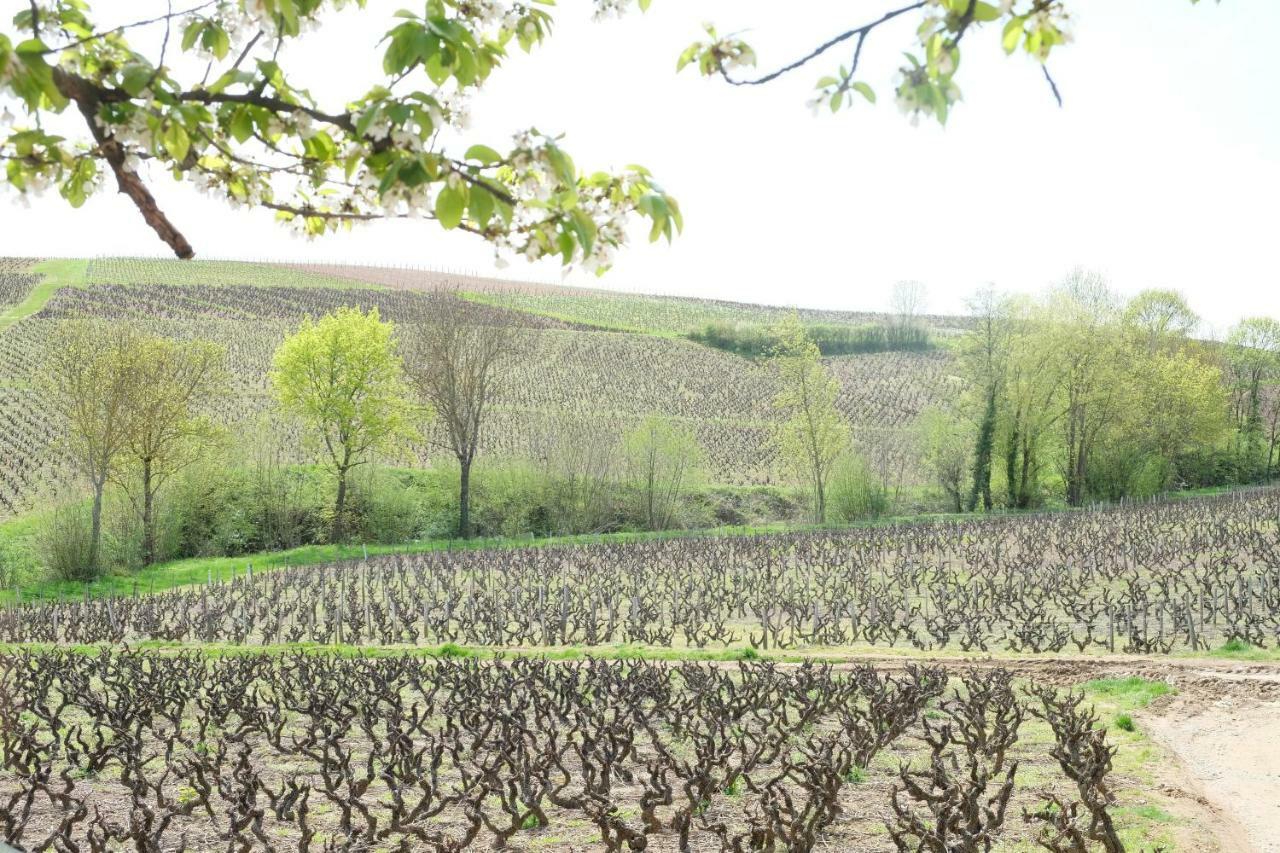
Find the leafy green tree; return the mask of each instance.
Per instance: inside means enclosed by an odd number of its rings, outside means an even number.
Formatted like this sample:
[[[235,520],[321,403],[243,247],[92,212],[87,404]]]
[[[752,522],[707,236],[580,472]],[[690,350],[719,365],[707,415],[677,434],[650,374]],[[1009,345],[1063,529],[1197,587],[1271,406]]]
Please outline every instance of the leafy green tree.
[[[1161,347],[1180,344],[1193,334],[1200,324],[1200,318],[1190,307],[1181,293],[1173,290],[1149,289],[1141,292],[1131,299],[1125,307],[1122,321],[1148,351],[1152,352]]]
[[[973,380],[972,389],[977,396],[978,425],[973,456],[972,484],[966,507],[973,512],[981,501],[983,509],[990,510],[993,505],[991,482],[999,397],[1003,392],[1009,340],[1009,321],[1007,303],[990,286],[979,291],[969,303],[976,322],[973,330],[962,342],[961,355]]]
[[[1119,312],[1114,295],[1101,274],[1076,268],[1049,297],[1049,309],[1056,319],[1045,332],[1046,342],[1058,367],[1058,404],[1063,414],[1060,422],[1063,429],[1061,468],[1066,486],[1066,501],[1071,506],[1083,505],[1086,497],[1086,481],[1090,457],[1103,430],[1115,416],[1124,399],[1120,331],[1115,321]]]
[[[1002,440],[1004,445],[1007,506],[1027,509],[1039,500],[1041,452],[1051,440],[1052,432],[1063,415],[1056,405],[1058,372],[1054,352],[1046,344],[1048,337],[1045,331],[1052,325],[1053,319],[1045,309],[1025,301],[1011,303],[1009,351],[1004,380],[1004,409],[1002,417]]]
[[[147,566],[157,559],[155,505],[158,491],[175,474],[203,458],[222,436],[222,430],[199,412],[202,407],[230,390],[224,349],[214,343],[139,336],[131,342],[135,350],[129,358],[133,368],[127,403],[131,425],[126,436],[123,455],[131,464],[118,473],[138,510],[143,529],[142,560]]]
[[[965,481],[970,471],[971,442],[966,424],[953,412],[941,407],[934,407],[924,411],[916,422],[922,464],[946,495],[951,509],[956,512],[964,511]]]
[[[50,406],[62,429],[63,445],[72,466],[88,483],[92,492],[89,539],[84,570],[85,576],[94,577],[101,571],[102,512],[105,489],[128,447],[135,424],[135,413],[132,404],[136,384],[140,334],[129,325],[90,322],[74,324],[63,329],[47,353],[43,367]]]
[[[1260,455],[1263,438],[1264,408],[1280,382],[1280,322],[1264,317],[1245,318],[1229,332],[1226,343],[1226,367],[1230,375],[1232,411],[1237,437],[1237,448],[1251,466],[1256,466]],[[1274,442],[1270,442],[1268,460],[1274,454]]]
[[[75,208],[99,190],[108,173],[163,242],[181,259],[194,256],[193,245],[157,205],[147,175],[170,174],[239,206],[266,208],[310,237],[374,219],[424,216],[488,240],[498,251],[529,258],[559,255],[565,263],[603,270],[626,239],[627,224],[638,217],[650,221],[650,239],[671,238],[683,225],[678,205],[641,166],[616,172],[580,172],[557,138],[534,130],[520,131],[507,146],[442,142],[467,135],[469,101],[516,48],[529,52],[549,35],[553,22],[546,3],[491,0],[432,0],[397,15],[383,40],[382,76],[358,82],[340,105],[320,105],[295,73],[298,53],[308,47],[304,34],[333,10],[364,5],[366,0],[213,0],[104,28],[87,0],[34,0],[14,17],[12,34],[0,31],[0,98],[24,111],[28,120],[0,139],[8,183],[25,195],[53,186]],[[73,138],[48,130],[50,116],[70,111],[82,119],[82,132]],[[144,53],[129,40],[138,31],[157,33],[158,52]]]
[[[315,321],[310,318],[276,350],[271,378],[282,411],[297,417],[318,442],[325,461],[336,477],[337,487],[330,539],[336,542],[343,539],[349,471],[368,462],[379,452],[395,452],[412,433],[410,394],[392,324],[381,320],[376,307],[367,311],[344,307]]]
[[[821,360],[819,351],[797,316],[793,314],[780,323],[776,335],[778,342],[770,360],[779,382],[779,390],[774,399],[774,408],[779,420],[774,424],[773,441],[781,457],[808,489],[812,503],[814,522],[825,523],[828,479],[835,464],[851,445],[851,430],[836,406],[840,385]]]
[[[646,418],[626,435],[623,441],[622,454],[628,478],[639,499],[640,513],[650,531],[672,528],[683,495],[700,477],[703,453],[695,433],[688,427],[654,415]]]

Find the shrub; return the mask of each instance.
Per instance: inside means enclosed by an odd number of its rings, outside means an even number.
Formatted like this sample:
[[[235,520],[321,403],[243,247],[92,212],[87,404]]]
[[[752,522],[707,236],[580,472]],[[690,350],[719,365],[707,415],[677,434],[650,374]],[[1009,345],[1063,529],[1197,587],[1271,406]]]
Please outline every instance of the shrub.
[[[828,492],[828,506],[831,520],[842,522],[850,522],[858,519],[878,516],[887,512],[889,503],[887,490],[862,457],[854,453],[848,453],[837,463],[832,475]]]
[[[96,580],[101,570],[95,570],[90,563],[91,541],[91,526],[90,507],[83,500],[56,505],[49,513],[37,534],[37,549],[44,564],[56,577],[68,581],[87,582]]]

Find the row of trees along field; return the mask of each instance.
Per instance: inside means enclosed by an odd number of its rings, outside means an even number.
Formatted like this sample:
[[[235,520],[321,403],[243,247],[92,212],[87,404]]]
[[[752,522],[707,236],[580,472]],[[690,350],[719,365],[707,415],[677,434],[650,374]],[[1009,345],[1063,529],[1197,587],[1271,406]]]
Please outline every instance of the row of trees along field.
[[[414,538],[422,533],[418,521],[370,521],[369,515],[404,513],[396,492],[414,488],[413,465],[424,456],[451,462],[453,521],[446,534],[474,535],[472,471],[482,448],[487,416],[519,346],[519,314],[485,314],[454,293],[434,293],[420,322],[395,326],[372,309],[344,308],[303,324],[277,348],[269,384],[277,405],[266,426],[272,447],[255,453],[250,429],[216,423],[204,414],[211,402],[232,393],[225,352],[213,342],[159,338],[126,324],[69,323],[46,367],[65,454],[89,494],[60,495],[60,509],[49,513],[41,545],[44,561],[59,575],[80,580],[97,576],[107,564],[149,564],[168,557],[294,546],[311,542]],[[721,520],[690,508],[694,490],[707,486],[703,450],[690,426],[654,415],[627,426],[551,418],[546,441],[528,466],[493,463],[508,520],[495,523],[491,507],[481,527],[487,533],[568,533],[706,525]],[[885,509],[885,492],[853,450],[851,429],[836,405],[839,384],[823,361],[809,328],[793,315],[770,331],[769,367],[778,381],[771,440],[803,498],[788,497],[790,511],[805,503],[812,521],[848,520]],[[124,543],[103,558],[104,507],[114,495],[118,518],[105,534]],[[402,475],[401,479],[358,476],[378,464]],[[316,489],[331,490],[323,509],[316,504]],[[298,482],[309,477],[311,494],[300,498]],[[162,488],[168,513],[158,509]]]
[[[1267,480],[1273,475],[1280,424],[1280,325],[1268,318],[1245,318],[1221,342],[1195,338],[1201,320],[1175,291],[1147,290],[1123,302],[1100,275],[1079,269],[1041,298],[1012,297],[984,288],[971,301],[974,324],[959,345],[957,394],[920,418],[920,445],[926,464],[954,510],[1032,507],[1054,499],[1076,507],[1088,501],[1147,496],[1166,490]]]

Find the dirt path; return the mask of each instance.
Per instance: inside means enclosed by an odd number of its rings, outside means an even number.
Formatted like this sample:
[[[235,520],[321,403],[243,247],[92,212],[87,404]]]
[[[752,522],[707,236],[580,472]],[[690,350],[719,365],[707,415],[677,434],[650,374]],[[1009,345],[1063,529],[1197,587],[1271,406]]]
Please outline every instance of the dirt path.
[[[1215,700],[1177,697],[1163,707],[1153,707],[1139,717],[1149,732],[1178,759],[1178,768],[1189,793],[1212,809],[1223,824],[1219,841],[1222,850],[1280,853],[1280,702],[1260,700],[1246,696],[1227,695]],[[1176,778],[1164,784],[1176,790],[1179,782]]]
[[[1105,658],[1067,657],[948,661],[951,665],[1005,666],[1024,675],[1065,686],[1093,679],[1135,676],[1165,681],[1177,687],[1178,693],[1157,701],[1134,717],[1166,752],[1169,761],[1156,775],[1160,791],[1171,799],[1184,823],[1178,834],[1179,850],[1230,853],[1280,853],[1280,664],[1131,656]],[[875,663],[891,668],[904,662],[882,657]]]

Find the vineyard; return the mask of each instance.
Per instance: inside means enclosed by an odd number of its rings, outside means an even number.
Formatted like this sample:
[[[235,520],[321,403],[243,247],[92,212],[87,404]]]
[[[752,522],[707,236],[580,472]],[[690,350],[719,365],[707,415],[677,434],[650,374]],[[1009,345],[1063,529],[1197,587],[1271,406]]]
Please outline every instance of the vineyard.
[[[230,558],[164,580],[164,564],[102,584],[63,582],[8,589],[0,613],[0,842],[22,851],[450,851],[465,850],[985,853],[1252,850],[1233,813],[1257,817],[1275,785],[1190,796],[1194,756],[1169,705],[1196,702],[1200,734],[1236,725],[1217,695],[1247,700],[1257,755],[1230,759],[1269,774],[1280,733],[1270,702],[1280,689],[1280,487],[1257,487],[1214,495],[1057,511],[999,513],[850,527],[508,541],[500,547],[382,539],[378,554],[354,559]],[[514,329],[504,380],[485,423],[484,459],[534,464],[567,443],[584,454],[652,417],[689,427],[705,454],[706,477],[720,488],[780,484],[787,478],[769,436],[782,379],[765,361],[694,340],[707,324],[757,329],[782,318],[782,308],[463,278],[466,324]],[[0,260],[0,305],[23,307],[0,332],[0,514],[48,504],[69,481],[41,370],[66,331],[102,320],[175,339],[214,341],[226,350],[231,394],[203,401],[203,413],[248,444],[267,420],[290,462],[307,462],[300,427],[280,418],[269,374],[276,349],[304,320],[354,305],[406,327],[429,319],[434,290],[460,283],[448,274],[378,267],[100,259],[61,266]],[[957,318],[928,317],[930,347],[826,357],[835,406],[882,482],[921,483],[920,415],[962,384],[949,336],[965,328]],[[862,329],[885,318],[854,312],[801,312],[803,322]],[[405,464],[439,462],[430,433],[416,442]],[[1221,671],[1243,653],[1255,669]],[[1247,838],[1271,838],[1266,815]]]
[[[1040,684],[1017,685],[1008,670],[909,666],[899,675],[815,665],[786,670],[767,663],[743,663],[735,671],[692,662],[674,667],[640,662],[430,661],[406,657],[357,659],[305,655],[224,657],[121,651],[92,655],[20,651],[0,656],[0,723],[4,773],[0,775],[0,834],[25,850],[76,849],[392,850],[531,849],[806,851],[833,845],[846,850],[980,850],[1033,838],[1050,851],[1124,850],[1115,817],[1114,747],[1081,696]]]
[[[435,644],[524,648],[626,644],[670,648],[805,649],[861,645],[972,652],[1119,652],[1150,654],[1208,650],[1232,642],[1263,648],[1280,646],[1280,490],[1266,490],[1216,498],[1076,514],[741,537],[695,537],[645,542],[434,552],[222,578],[216,583],[162,593],[23,605],[0,612],[0,641],[82,644],[151,641],[268,645],[299,643],[374,645]]]
[[[318,316],[342,306],[377,307],[384,318],[410,324],[421,317],[426,297],[408,282],[436,280],[412,270],[381,270],[381,280],[360,281],[355,278],[378,268],[305,268],[218,261],[180,262],[107,259],[88,262],[82,283],[60,289],[41,310],[0,334],[0,490],[0,513],[17,513],[57,488],[63,476],[39,390],[42,355],[62,325],[90,319],[124,320],[166,337],[210,339],[226,347],[234,382],[233,396],[209,414],[228,426],[252,423],[270,404],[267,374],[274,349],[304,316]],[[542,454],[549,437],[568,419],[584,425],[584,430],[614,434],[654,414],[692,427],[705,451],[711,480],[733,484],[767,484],[780,480],[779,463],[766,437],[770,402],[776,391],[774,380],[762,364],[676,337],[599,330],[588,316],[560,319],[548,313],[522,313],[529,307],[478,294],[471,305],[478,322],[521,309],[521,352],[498,400],[485,444],[496,459],[528,459]],[[912,420],[942,391],[950,357],[944,352],[882,352],[828,360],[841,382],[840,407],[852,424],[860,447],[908,482],[919,477],[908,433]],[[0,301],[22,298],[38,276],[32,273],[0,271]],[[547,288],[512,284],[510,293],[536,294]],[[581,297],[612,306],[615,296]],[[5,269],[25,268],[25,262],[7,261]],[[431,458],[425,445],[419,461]],[[826,323],[839,319],[822,311]]]

